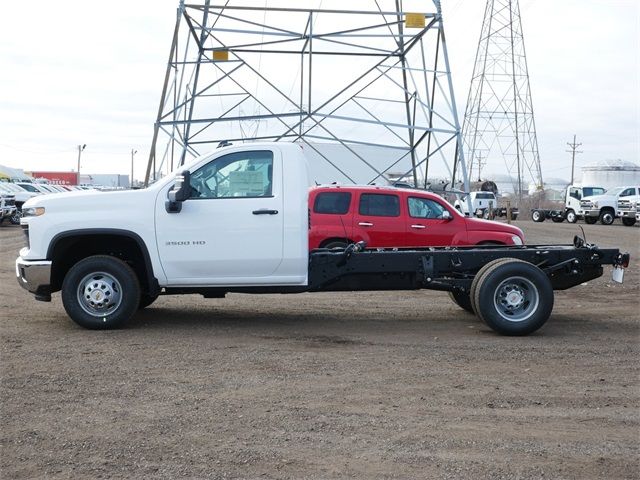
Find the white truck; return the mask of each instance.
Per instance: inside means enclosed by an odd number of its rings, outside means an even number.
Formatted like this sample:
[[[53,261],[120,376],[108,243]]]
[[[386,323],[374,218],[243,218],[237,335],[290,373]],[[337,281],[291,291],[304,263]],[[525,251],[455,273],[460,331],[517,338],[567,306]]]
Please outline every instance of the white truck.
[[[616,216],[621,218],[622,223],[626,226],[633,226],[636,224],[638,217],[638,209],[640,206],[640,196],[636,195],[637,196],[620,198],[617,203],[617,209]]]
[[[469,197],[472,208],[472,212],[476,216],[487,219],[497,217],[508,217],[507,207],[499,207],[496,195],[490,191],[473,191],[469,193]],[[470,214],[466,196],[464,196],[454,202],[454,207],[459,211],[466,216],[470,216]],[[515,207],[510,207],[512,220],[516,220],[518,215],[518,209]]]
[[[435,289],[448,292],[455,303],[467,311],[474,312],[494,330],[507,335],[524,335],[539,329],[551,315],[555,289],[566,289],[602,275],[604,265],[613,265],[617,280],[629,262],[629,254],[585,244],[577,236],[573,245],[402,248],[388,249],[365,249],[362,241],[344,248],[308,250],[308,178],[306,158],[300,145],[281,143],[256,143],[225,147],[185,165],[178,174],[165,177],[144,190],[106,192],[73,192],[35,197],[24,204],[21,222],[27,245],[21,249],[15,265],[18,283],[41,301],[50,301],[52,294],[60,290],[64,308],[74,322],[89,329],[118,328],[160,295],[198,293],[207,298],[223,298],[227,292],[260,293],[289,293],[331,291]]]
[[[585,217],[585,223],[594,224],[599,220],[604,225],[611,225],[617,216],[618,206],[619,201],[625,199],[631,199],[640,195],[640,187],[636,186],[622,186],[610,189],[601,195],[589,196],[583,198],[580,203],[580,209],[579,214]]]
[[[10,219],[14,216],[16,211],[15,202],[15,198],[12,194],[0,192],[0,223],[4,222],[5,219]]]
[[[600,195],[605,192],[605,188],[597,186],[587,186],[569,185],[565,191],[565,204],[564,209],[559,210],[537,209],[532,209],[531,214],[533,222],[542,222],[546,219],[550,219],[556,223],[561,223],[566,219],[568,223],[575,223],[582,217],[580,205],[581,200],[585,197],[590,197],[596,195]]]

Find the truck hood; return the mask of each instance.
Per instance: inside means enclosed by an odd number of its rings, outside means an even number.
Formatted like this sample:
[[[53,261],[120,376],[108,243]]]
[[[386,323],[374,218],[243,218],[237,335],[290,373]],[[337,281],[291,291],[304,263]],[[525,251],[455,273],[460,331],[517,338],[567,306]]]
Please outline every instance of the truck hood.
[[[96,191],[78,191],[63,193],[38,195],[30,199],[24,204],[24,208],[35,207],[45,207],[48,212],[63,211],[92,211],[98,209],[107,209],[112,210],[124,205],[133,206],[137,202],[151,193],[146,189],[141,190],[131,190],[106,192]]]
[[[524,239],[524,235],[521,229],[515,226],[493,221],[473,218],[466,218],[467,231],[486,231],[501,232],[519,236]]]
[[[604,195],[597,195],[585,197],[582,198],[582,201],[589,201],[593,202],[598,201],[615,201],[617,200],[617,196],[602,194]]]

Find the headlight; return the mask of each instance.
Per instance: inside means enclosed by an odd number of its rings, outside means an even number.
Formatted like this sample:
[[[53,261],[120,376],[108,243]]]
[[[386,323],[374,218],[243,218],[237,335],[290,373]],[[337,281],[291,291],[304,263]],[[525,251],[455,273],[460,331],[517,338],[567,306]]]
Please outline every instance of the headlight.
[[[23,208],[22,211],[22,217],[26,217],[39,216],[43,215],[45,212],[45,208],[43,207],[31,207],[27,208]]]
[[[515,235],[514,235],[511,237],[514,245],[523,245],[523,241],[522,240],[519,236]]]

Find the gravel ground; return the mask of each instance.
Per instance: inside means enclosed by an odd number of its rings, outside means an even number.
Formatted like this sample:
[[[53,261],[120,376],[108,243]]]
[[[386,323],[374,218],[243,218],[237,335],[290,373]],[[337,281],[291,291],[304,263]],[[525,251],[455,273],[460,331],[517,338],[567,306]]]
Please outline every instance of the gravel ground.
[[[0,473],[2,478],[488,478],[639,478],[640,227],[585,225],[588,241],[629,251],[633,258],[623,286],[611,283],[609,268],[602,278],[556,295],[556,307],[549,322],[536,334],[523,338],[500,337],[450,302],[447,295],[433,291],[281,295],[228,295],[226,299],[206,300],[199,296],[162,297],[123,330],[99,332],[80,329],[67,318],[57,293],[51,303],[36,302],[15,282],[13,261],[22,242],[20,229],[0,225],[0,286],[1,364]],[[529,243],[569,243],[578,225],[520,222]]]

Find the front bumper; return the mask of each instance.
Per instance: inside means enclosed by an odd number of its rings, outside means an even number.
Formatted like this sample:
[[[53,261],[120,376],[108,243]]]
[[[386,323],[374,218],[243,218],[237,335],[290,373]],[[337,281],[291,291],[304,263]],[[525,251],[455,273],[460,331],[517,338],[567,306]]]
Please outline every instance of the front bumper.
[[[600,210],[581,210],[579,213],[579,215],[587,217],[599,217],[600,214]]]
[[[38,300],[43,300],[48,301],[51,297],[51,289],[50,285],[51,273],[51,268],[52,262],[43,260],[33,261],[24,260],[21,256],[16,259],[16,274],[17,280],[21,287],[34,294]]]

